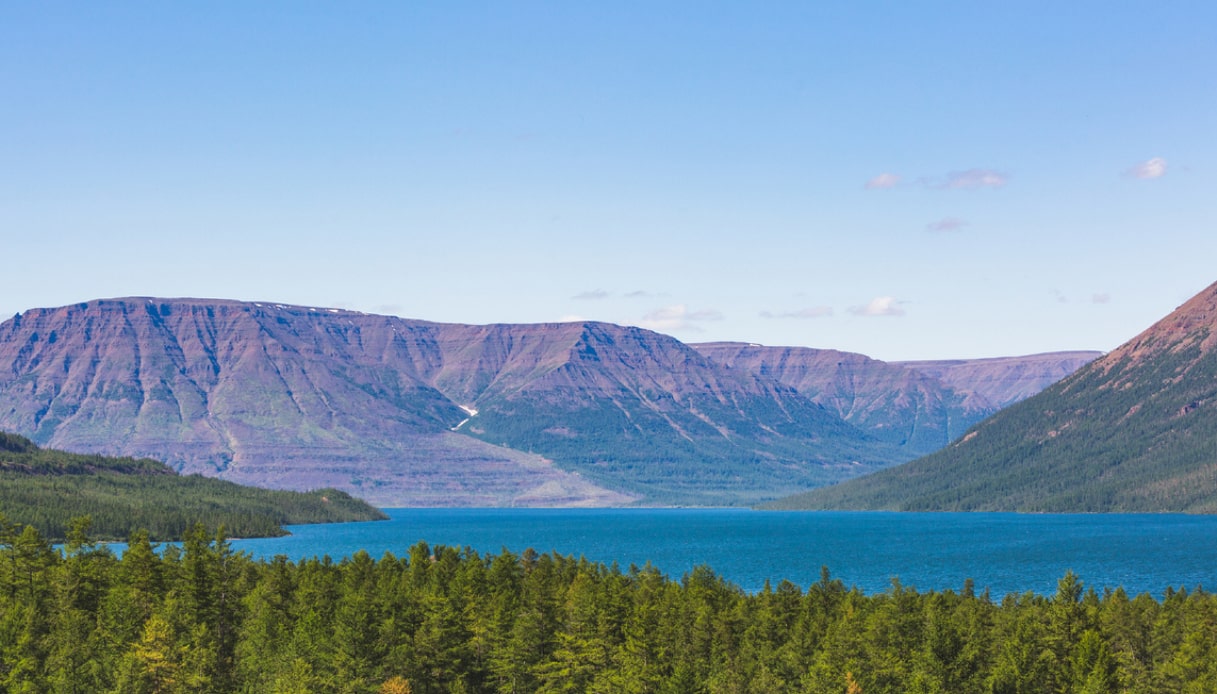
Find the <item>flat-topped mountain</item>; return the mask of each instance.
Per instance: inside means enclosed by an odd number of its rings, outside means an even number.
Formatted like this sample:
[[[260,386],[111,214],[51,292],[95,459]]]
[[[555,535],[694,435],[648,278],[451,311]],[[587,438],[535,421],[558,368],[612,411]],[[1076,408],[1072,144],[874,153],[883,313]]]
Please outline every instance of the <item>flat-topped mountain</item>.
[[[449,325],[330,309],[210,300],[128,298],[28,311],[0,325],[0,427],[65,450],[156,457],[176,468],[264,486],[295,488],[338,487],[383,505],[621,504],[637,500],[666,503],[741,503],[821,484],[901,461],[899,452],[864,434],[787,385],[718,364],[672,338],[649,331],[600,323],[471,326]]]
[[[177,469],[261,486],[305,489],[336,486],[381,505],[518,505],[729,504],[752,503],[881,469],[941,446],[994,408],[984,387],[969,388],[963,376],[949,386],[926,365],[913,368],[835,351],[723,344],[688,346],[670,337],[642,329],[595,322],[479,326],[436,323],[341,310],[219,300],[124,298],[27,311],[0,325],[0,427],[68,451],[157,458]],[[992,379],[1014,389],[1032,368]],[[944,371],[983,379],[984,369],[965,371],[962,362]]]
[[[864,508],[918,510],[993,510],[1048,511],[1217,512],[1217,283],[1127,343],[1042,392],[994,415],[940,452],[886,471],[774,503],[782,508]]]
[[[883,362],[860,354],[802,347],[772,347],[745,343],[723,342],[690,345],[700,353],[727,366],[778,379],[872,436],[900,448],[910,458],[937,451],[973,425],[1006,406],[1032,395],[1102,354],[1094,351],[1061,352],[1020,357],[945,361]]]
[[[154,457],[183,472],[196,472],[257,485],[300,489],[333,486],[350,490],[376,503],[501,505],[523,499],[536,503],[622,503],[631,498],[598,487],[534,455],[497,446],[450,431],[468,415],[425,379],[442,364],[429,324],[350,312],[224,301],[121,299],[29,311],[0,325],[0,427],[25,434],[41,444],[76,451]]]

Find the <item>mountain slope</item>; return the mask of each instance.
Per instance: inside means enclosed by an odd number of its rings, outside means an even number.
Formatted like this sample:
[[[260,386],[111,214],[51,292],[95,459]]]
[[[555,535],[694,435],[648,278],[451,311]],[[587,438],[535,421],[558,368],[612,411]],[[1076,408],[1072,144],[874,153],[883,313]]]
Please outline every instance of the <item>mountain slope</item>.
[[[771,347],[753,344],[721,342],[690,345],[705,356],[731,367],[774,378],[792,387],[874,437],[900,448],[910,458],[939,450],[976,423],[1000,409],[1037,392],[1100,355],[1096,352],[1075,352],[994,359],[887,363],[854,353],[798,347]]]
[[[603,489],[536,456],[495,446],[451,431],[467,414],[425,380],[440,358],[432,324],[350,312],[227,301],[120,299],[29,311],[0,325],[0,427],[28,435],[39,443],[73,451],[158,458],[183,472],[207,474],[259,486],[305,489],[330,486],[350,490],[376,504],[461,505],[624,503],[631,498]]]
[[[156,457],[179,469],[262,486],[296,488],[339,487],[381,505],[623,504],[639,499],[663,503],[745,503],[850,476],[907,459],[780,382],[718,365],[674,339],[643,330],[598,323],[470,326],[440,324],[338,310],[213,300],[129,298],[33,310],[0,324],[0,426],[65,450]]]
[[[989,418],[942,452],[873,475],[776,502],[770,507],[793,508],[865,508],[911,510],[962,510],[1188,512],[1217,513],[1217,283],[1127,343],[1048,389]]]
[[[774,380],[722,367],[672,338],[649,331],[600,323],[544,325],[547,345],[535,345],[537,326],[490,326],[502,332],[498,341],[510,342],[531,356],[529,360],[506,359],[481,391],[443,381],[440,386],[469,396],[477,413],[460,429],[485,440],[544,454],[600,482],[672,503],[732,503],[806,485],[815,485],[901,460],[897,451],[871,439],[794,390]]]

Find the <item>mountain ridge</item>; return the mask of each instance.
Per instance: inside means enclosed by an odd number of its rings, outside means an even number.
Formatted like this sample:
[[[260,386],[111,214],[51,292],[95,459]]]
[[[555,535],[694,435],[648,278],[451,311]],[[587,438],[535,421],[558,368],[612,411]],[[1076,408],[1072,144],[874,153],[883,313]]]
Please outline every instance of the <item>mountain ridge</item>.
[[[716,342],[691,345],[694,349],[729,366],[772,376],[829,409],[850,423],[916,457],[942,448],[977,422],[1039,390],[1101,355],[1098,351],[1057,352],[1017,357],[907,362],[884,362],[856,353],[804,347],[774,347],[750,343]]]
[[[665,334],[603,322],[461,325],[270,302],[132,296],[26,311],[0,324],[0,426],[64,450],[155,457],[184,472],[197,472],[249,484],[285,488],[337,487],[382,505],[619,505],[637,503],[713,505],[751,503],[909,460],[898,438],[863,420],[845,421],[835,409],[764,369],[735,368]],[[853,355],[840,358],[902,376],[892,383],[936,383],[919,372]],[[884,398],[911,399],[899,387]]]
[[[602,322],[466,326],[266,302],[134,297],[28,311],[0,325],[0,426],[61,448],[164,458],[176,468],[264,486],[337,486],[378,503],[422,505],[623,504],[645,499],[703,504],[753,499],[828,481],[838,470],[895,463],[899,456],[777,382],[722,368],[667,335]],[[654,479],[639,480],[642,466]],[[700,465],[701,459],[728,465]]]
[[[772,503],[774,508],[841,508],[907,510],[1217,512],[1217,282],[1121,346],[1036,395],[993,415],[942,451],[878,473]]]

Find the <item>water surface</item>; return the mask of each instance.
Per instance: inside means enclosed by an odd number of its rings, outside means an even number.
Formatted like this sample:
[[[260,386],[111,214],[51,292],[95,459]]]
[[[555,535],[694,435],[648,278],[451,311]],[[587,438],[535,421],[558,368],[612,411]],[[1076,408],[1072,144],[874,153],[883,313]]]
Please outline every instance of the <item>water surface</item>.
[[[1011,592],[1054,593],[1057,581],[1070,569],[1099,590],[1121,586],[1132,594],[1147,592],[1159,597],[1166,587],[1217,587],[1217,517],[1180,515],[824,512],[763,512],[735,509],[386,509],[392,520],[383,522],[292,526],[290,537],[234,541],[234,546],[261,558],[282,554],[294,559],[328,555],[338,560],[364,548],[376,558],[388,551],[403,557],[416,542],[471,548],[481,553],[520,552],[528,548],[628,567],[649,562],[674,579],[702,564],[749,592],[786,578],[805,588],[819,578],[822,565],[828,567],[832,575],[871,594],[889,589],[893,577],[920,590],[960,589],[967,578],[973,578],[977,592],[988,587],[996,598]]]

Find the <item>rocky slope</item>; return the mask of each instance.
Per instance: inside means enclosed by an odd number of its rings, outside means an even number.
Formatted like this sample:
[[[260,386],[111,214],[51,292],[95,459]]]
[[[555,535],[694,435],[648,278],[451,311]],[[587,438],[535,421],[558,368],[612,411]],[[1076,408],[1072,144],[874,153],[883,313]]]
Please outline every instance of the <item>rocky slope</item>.
[[[437,326],[351,312],[221,301],[121,299],[27,312],[0,325],[0,428],[29,435],[39,443],[69,450],[161,458],[176,469],[264,486],[303,489],[333,486],[352,491],[376,504],[466,505],[622,503],[632,498],[599,487],[537,456],[496,446],[451,431],[467,414],[424,379],[440,357],[431,334]]]
[[[992,359],[887,363],[854,353],[798,347],[773,347],[741,343],[707,343],[691,345],[700,353],[730,367],[773,378],[792,387],[869,434],[900,448],[910,458],[936,451],[994,412],[1037,392],[1099,356],[1100,352],[1070,352]]]
[[[1127,343],[1042,392],[992,416],[943,451],[901,466],[776,503],[782,508],[873,508],[918,510],[1117,511],[1150,512],[1217,512],[1217,283]]]
[[[26,434],[41,444],[72,450],[160,458],[177,469],[267,486],[297,488],[336,486],[383,505],[621,504],[637,500],[670,503],[741,503],[811,486],[897,462],[902,456],[776,380],[722,367],[672,338],[643,330],[596,323],[473,326],[447,325],[336,310],[225,301],[132,298],[29,311],[0,325],[0,428]]]

